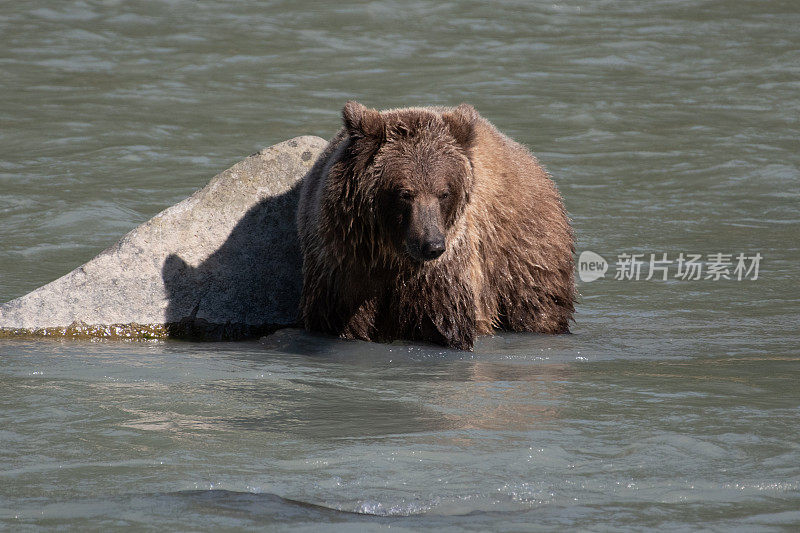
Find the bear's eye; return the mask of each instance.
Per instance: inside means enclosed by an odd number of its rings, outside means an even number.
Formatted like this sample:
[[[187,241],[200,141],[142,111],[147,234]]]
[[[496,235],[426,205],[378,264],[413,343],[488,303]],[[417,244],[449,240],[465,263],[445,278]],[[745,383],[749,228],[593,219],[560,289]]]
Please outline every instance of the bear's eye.
[[[449,199],[450,194],[448,191],[444,191],[439,194],[439,199],[442,200],[446,200],[448,197]]]
[[[399,194],[401,199],[408,201],[412,200],[414,196],[413,192],[408,190],[401,190]]]

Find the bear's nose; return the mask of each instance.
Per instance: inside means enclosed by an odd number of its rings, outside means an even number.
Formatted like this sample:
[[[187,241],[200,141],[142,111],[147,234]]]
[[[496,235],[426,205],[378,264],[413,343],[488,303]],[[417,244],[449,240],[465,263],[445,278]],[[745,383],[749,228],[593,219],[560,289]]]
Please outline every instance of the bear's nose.
[[[443,238],[435,240],[426,242],[422,248],[422,255],[425,260],[432,260],[437,258],[443,254],[445,250],[445,243]]]

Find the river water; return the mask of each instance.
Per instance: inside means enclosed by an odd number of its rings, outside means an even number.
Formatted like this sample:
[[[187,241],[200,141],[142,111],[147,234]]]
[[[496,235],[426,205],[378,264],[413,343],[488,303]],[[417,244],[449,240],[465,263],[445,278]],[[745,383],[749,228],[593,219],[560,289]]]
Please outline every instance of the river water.
[[[132,228],[205,184],[211,176],[258,149],[303,133],[330,137],[338,127],[340,106],[351,97],[378,108],[469,102],[502,130],[530,147],[553,174],[575,224],[578,252],[593,251],[609,262],[605,278],[579,284],[581,296],[572,336],[501,335],[480,339],[473,354],[420,345],[343,342],[288,329],[259,341],[227,344],[0,341],[0,529],[71,526],[77,529],[210,530],[295,526],[301,529],[604,530],[784,530],[800,527],[800,326],[798,276],[800,229],[800,9],[795,1],[397,2],[49,2],[37,0],[0,5],[0,302],[18,297],[83,263]],[[700,255],[701,280],[678,270],[680,253]],[[641,277],[626,269],[625,254],[643,254]],[[650,253],[666,261],[667,270],[650,270]],[[750,273],[735,268],[740,253]]]

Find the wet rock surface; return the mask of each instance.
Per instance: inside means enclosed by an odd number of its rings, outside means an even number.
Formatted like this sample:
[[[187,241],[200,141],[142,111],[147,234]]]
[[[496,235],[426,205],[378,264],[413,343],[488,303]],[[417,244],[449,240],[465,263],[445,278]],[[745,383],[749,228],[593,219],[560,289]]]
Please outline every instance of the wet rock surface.
[[[295,323],[302,282],[300,250],[297,241],[295,219],[299,183],[327,143],[315,136],[302,136],[265,148],[214,177],[204,188],[137,227],[93,259],[64,276],[24,296],[0,305],[0,337],[17,336],[139,338],[182,338],[196,340],[231,340],[258,336]]]

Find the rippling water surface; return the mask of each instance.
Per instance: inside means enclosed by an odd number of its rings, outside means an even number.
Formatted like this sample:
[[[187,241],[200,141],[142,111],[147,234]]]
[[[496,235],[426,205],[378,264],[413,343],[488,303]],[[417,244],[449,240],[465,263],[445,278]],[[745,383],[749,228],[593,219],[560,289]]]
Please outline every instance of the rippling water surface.
[[[259,342],[230,344],[0,342],[0,528],[70,525],[77,528],[230,529],[288,524],[316,530],[321,527],[546,530],[622,528],[780,530],[800,526],[800,315],[799,311],[800,173],[800,9],[795,2],[670,2],[235,2],[9,2],[0,7],[0,302],[25,294],[91,258],[125,232],[204,185],[211,176],[257,149],[299,134],[333,135],[342,103],[352,97],[374,107],[470,102],[504,131],[529,146],[549,168],[564,196],[578,235],[578,250],[598,252],[611,263],[605,279],[579,285],[582,297],[571,336],[500,335],[480,340],[473,354],[407,344],[381,345],[335,341],[288,329]],[[621,253],[667,253],[672,260],[681,253],[763,254],[758,280],[679,280],[673,267],[667,280],[614,281],[615,262]]]

